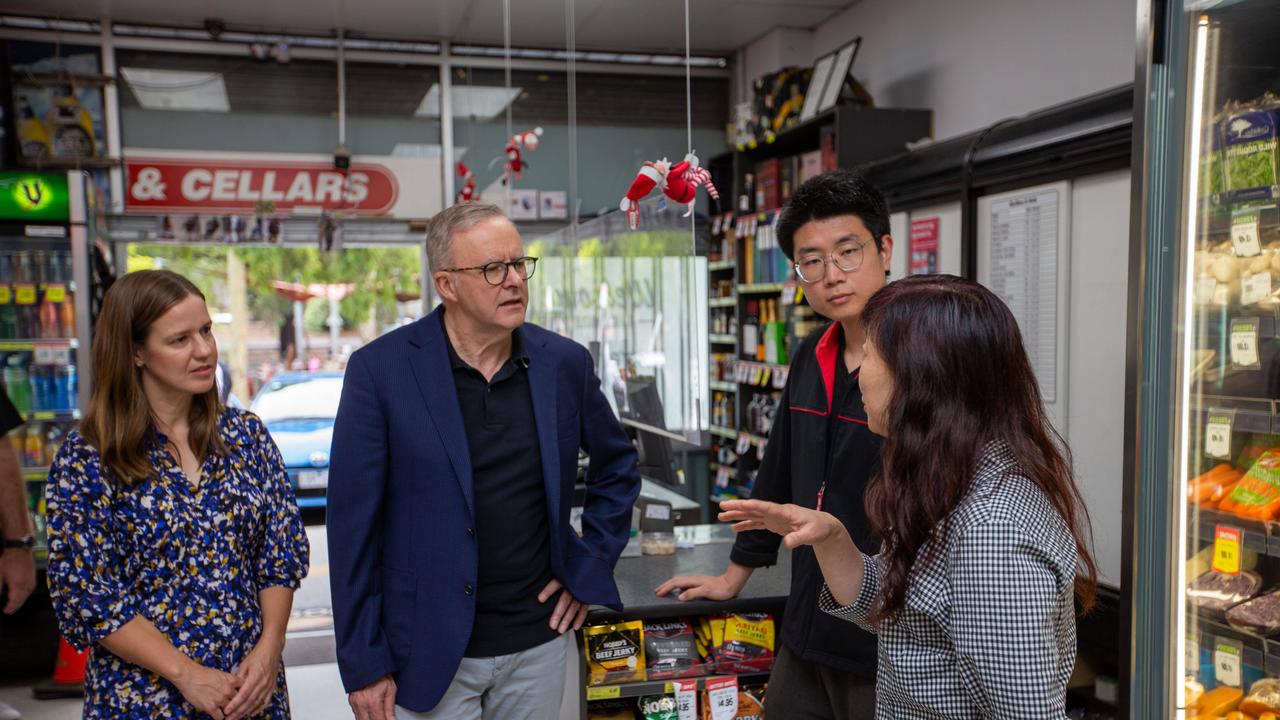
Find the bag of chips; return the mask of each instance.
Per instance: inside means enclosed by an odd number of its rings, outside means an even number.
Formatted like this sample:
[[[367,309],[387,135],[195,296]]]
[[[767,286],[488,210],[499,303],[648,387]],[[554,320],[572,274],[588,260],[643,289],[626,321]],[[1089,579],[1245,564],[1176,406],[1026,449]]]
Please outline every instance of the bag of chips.
[[[678,707],[674,693],[665,693],[660,695],[642,696],[638,702],[642,720],[679,720]]]
[[[594,685],[642,681],[646,679],[643,634],[643,621],[637,620],[621,623],[583,627],[585,657],[587,664],[590,685]]]
[[[693,627],[686,619],[644,622],[644,633],[645,651],[649,679],[654,680],[695,676],[701,674],[701,659]]]
[[[635,707],[630,699],[609,699],[588,702],[587,720],[635,720]]]

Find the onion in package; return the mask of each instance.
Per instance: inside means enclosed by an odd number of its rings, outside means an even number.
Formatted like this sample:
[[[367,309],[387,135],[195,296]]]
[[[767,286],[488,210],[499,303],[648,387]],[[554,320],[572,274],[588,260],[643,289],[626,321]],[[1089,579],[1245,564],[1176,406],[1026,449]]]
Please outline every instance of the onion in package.
[[[1255,572],[1243,572],[1238,575],[1232,575],[1211,571],[1198,576],[1188,590],[1188,596],[1196,606],[1212,610],[1223,611],[1249,599],[1258,593],[1262,584],[1261,576]]]
[[[1269,635],[1280,630],[1280,591],[1275,591],[1245,602],[1230,609],[1226,612],[1226,619],[1229,624],[1236,629],[1262,635]]]

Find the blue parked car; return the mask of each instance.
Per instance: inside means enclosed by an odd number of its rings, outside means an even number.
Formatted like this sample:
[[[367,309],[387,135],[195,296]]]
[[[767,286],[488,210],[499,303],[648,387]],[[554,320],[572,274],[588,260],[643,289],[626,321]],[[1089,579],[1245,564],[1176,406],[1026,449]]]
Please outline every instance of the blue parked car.
[[[329,457],[333,428],[342,388],[343,372],[290,372],[274,376],[256,396],[250,409],[263,420],[281,453],[300,507],[325,507],[328,481]]]

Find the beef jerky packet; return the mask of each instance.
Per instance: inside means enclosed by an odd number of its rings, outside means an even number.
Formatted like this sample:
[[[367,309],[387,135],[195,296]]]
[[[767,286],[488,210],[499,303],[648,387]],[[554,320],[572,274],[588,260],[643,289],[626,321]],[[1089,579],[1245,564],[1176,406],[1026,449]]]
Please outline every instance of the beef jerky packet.
[[[586,662],[588,666],[589,684],[595,685],[646,680],[642,621],[637,620],[621,623],[583,627]]]

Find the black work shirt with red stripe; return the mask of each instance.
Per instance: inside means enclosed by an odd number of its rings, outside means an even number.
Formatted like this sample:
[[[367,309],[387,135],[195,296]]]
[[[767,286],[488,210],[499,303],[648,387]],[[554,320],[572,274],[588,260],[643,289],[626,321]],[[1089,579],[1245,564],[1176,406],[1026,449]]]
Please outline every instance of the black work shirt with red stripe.
[[[843,361],[844,335],[839,324],[833,324],[806,339],[795,354],[774,423],[754,485],[752,498],[816,508],[820,490],[823,494],[822,509],[840,518],[858,547],[870,556],[878,552],[881,545],[868,526],[863,500],[866,487],[878,469],[881,439],[868,429],[856,372],[848,372]],[[872,681],[876,678],[877,653],[875,637],[850,623],[844,622],[818,610],[818,596],[824,580],[812,549],[806,546],[793,550],[791,589],[782,620],[780,639],[793,652],[804,658]],[[749,568],[775,565],[781,538],[765,530],[739,534],[730,559]]]

